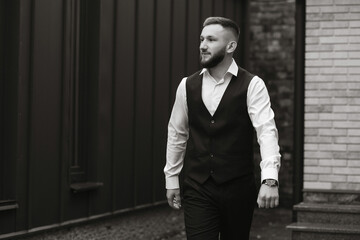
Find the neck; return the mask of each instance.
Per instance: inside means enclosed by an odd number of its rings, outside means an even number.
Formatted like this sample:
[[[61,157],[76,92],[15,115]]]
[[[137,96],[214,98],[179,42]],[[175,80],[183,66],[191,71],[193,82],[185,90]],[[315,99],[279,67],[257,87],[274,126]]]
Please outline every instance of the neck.
[[[214,67],[209,69],[208,70],[211,75],[216,81],[220,81],[222,79],[229,68],[232,62],[232,57],[225,57],[224,60]]]

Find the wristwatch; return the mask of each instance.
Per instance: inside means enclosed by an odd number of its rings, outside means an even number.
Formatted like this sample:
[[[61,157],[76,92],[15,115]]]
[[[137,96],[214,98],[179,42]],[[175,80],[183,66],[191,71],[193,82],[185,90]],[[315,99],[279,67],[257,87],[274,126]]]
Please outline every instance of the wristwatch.
[[[278,182],[276,180],[272,179],[266,179],[262,181],[262,184],[264,184],[270,187],[276,187],[278,186]]]

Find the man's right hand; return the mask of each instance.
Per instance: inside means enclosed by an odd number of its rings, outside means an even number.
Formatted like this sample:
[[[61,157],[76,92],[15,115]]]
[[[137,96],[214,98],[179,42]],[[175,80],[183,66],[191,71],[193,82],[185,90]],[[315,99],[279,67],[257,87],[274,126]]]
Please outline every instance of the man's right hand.
[[[176,189],[168,189],[166,194],[169,206],[174,209],[179,210],[181,208],[181,204],[180,189],[178,188]]]

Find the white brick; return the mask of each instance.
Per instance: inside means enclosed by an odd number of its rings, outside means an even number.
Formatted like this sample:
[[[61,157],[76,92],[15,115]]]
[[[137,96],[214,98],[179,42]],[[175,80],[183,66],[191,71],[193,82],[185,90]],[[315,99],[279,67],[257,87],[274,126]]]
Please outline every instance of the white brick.
[[[316,37],[321,36],[333,36],[334,34],[334,29],[309,29],[307,30],[306,31],[306,36],[311,36],[315,37],[316,35]]]
[[[333,75],[310,75],[306,77],[306,82],[329,82],[333,81],[335,76]]]
[[[341,83],[326,82],[324,83],[319,83],[319,88],[317,89],[323,90],[321,89],[331,90],[335,90],[337,91],[341,89],[341,90],[349,88],[347,86],[347,84]]]
[[[321,8],[321,12],[326,13],[345,13],[349,12],[350,8],[351,7],[345,6],[322,6]]]
[[[304,129],[304,134],[307,136],[317,136],[319,131],[319,130],[315,128],[316,129],[312,128],[308,128]]]
[[[347,160],[330,159],[322,159],[320,160],[319,161],[319,165],[322,166],[331,166],[335,167],[336,165],[336,167],[340,166],[345,167],[347,166]]]
[[[319,103],[319,99],[315,98],[305,98],[305,105],[318,105]]]
[[[319,40],[320,44],[332,44],[347,43],[350,41],[348,40],[352,37],[344,36],[334,36],[330,37],[320,37]]]
[[[306,52],[313,52],[328,51],[332,51],[334,47],[332,46],[334,45],[306,45],[305,48],[306,48]]]
[[[360,21],[349,21],[349,27],[352,28],[356,28],[360,27]]]
[[[327,174],[331,173],[332,169],[331,167],[319,166],[306,166],[305,164],[304,169],[304,173],[310,173],[315,174],[313,173],[322,174],[328,173]]]
[[[359,144],[348,144],[347,147],[347,151],[352,152],[350,151],[354,151],[355,152],[360,150],[360,148]]]
[[[304,164],[306,166],[317,166],[318,164],[318,160],[314,159],[305,159]]]
[[[339,75],[347,74],[348,68],[342,67],[332,67],[330,68],[321,68],[320,70],[320,74],[325,74],[323,75],[329,74],[334,75],[338,74]]]
[[[319,42],[319,37],[306,37],[305,41],[307,45],[308,44],[318,44]]]
[[[360,34],[360,29],[335,29],[334,31],[334,35],[344,35],[351,36],[355,35],[355,36]]]
[[[319,136],[346,136],[348,131],[347,129],[321,129],[317,130],[319,131]]]
[[[306,121],[304,125],[306,126],[304,127],[313,128],[328,128],[332,127],[332,122],[328,121]]]
[[[319,84],[315,82],[316,83],[314,83],[309,82],[305,84],[305,90],[310,90],[308,89],[313,90],[318,90],[320,85]],[[321,84],[323,84],[322,82]]]
[[[327,182],[311,182],[305,181],[304,184],[304,188],[307,189],[321,189],[326,190],[331,189],[332,186],[331,183]]]
[[[333,99],[332,99],[331,103],[335,105],[346,105],[348,103],[348,99],[347,98],[337,97]]]
[[[359,121],[360,117],[360,113],[349,113],[347,114],[348,116],[348,120],[351,121]]]
[[[353,152],[348,152],[347,157],[348,159],[353,160],[359,160],[360,158],[360,151],[351,151]]]
[[[306,13],[306,17],[307,21],[332,21],[335,17],[333,13],[308,13],[307,15]],[[349,19],[347,20],[351,20],[353,19]]]
[[[334,141],[335,143],[356,144],[360,144],[360,138],[358,137],[334,137]]]
[[[318,74],[320,72],[319,69],[320,68],[312,68],[309,67],[305,68],[305,75],[309,76],[310,75]]]
[[[338,190],[350,190],[359,191],[360,189],[360,183],[332,183],[332,188]]]
[[[348,135],[351,136],[360,136],[360,129],[348,129],[347,132]],[[359,147],[360,149],[360,146]]]
[[[304,144],[304,150],[310,151],[314,151],[318,150],[318,145],[316,144]]]
[[[360,98],[348,98],[348,101],[349,105],[358,105],[359,107],[360,103]],[[353,83],[355,84],[348,83],[349,89],[360,89],[360,83]]]
[[[360,12],[360,6],[351,6],[350,8],[350,12]]]
[[[334,75],[333,77],[333,81],[338,82],[347,82],[349,78],[350,77],[346,74],[341,74],[343,75]]]
[[[340,28],[348,28],[349,26],[349,22],[347,21],[340,21],[342,22],[338,21],[339,22],[333,21],[324,22],[326,21],[322,22],[320,22],[320,28],[335,28],[333,29]]]
[[[358,74],[353,74],[349,75],[343,76],[343,80],[340,80],[340,77],[339,80],[337,79],[339,78],[336,78],[341,76],[338,76],[334,77],[334,81],[339,81],[344,81],[344,80],[350,83],[353,82],[358,83],[358,82],[360,79],[360,74],[356,75]]]
[[[306,9],[306,13],[319,13],[320,11],[320,7],[316,6],[307,6]]]
[[[346,152],[332,152],[332,158],[335,159],[348,159],[348,153]]]
[[[357,0],[336,0],[333,2],[337,5],[358,5],[359,3],[359,1]],[[309,0],[312,1],[314,0]]]
[[[320,53],[320,58],[323,59],[347,59],[348,57],[348,53],[346,52],[324,52]]]
[[[347,60],[333,60],[333,64],[336,66],[351,66],[356,67],[356,66],[360,67],[360,59],[358,60],[349,59]]]
[[[318,176],[319,180],[319,181],[324,182],[346,182],[347,180],[347,176],[345,175],[320,175]]]
[[[304,154],[305,159],[332,159],[334,157],[334,153],[332,152],[324,152],[326,151],[320,152],[310,151],[306,151]]]
[[[337,167],[332,169],[332,172],[336,174],[353,175],[360,175],[360,168],[348,167]]]
[[[322,137],[316,136],[317,137],[313,136],[305,136],[304,141],[306,143],[332,143],[332,141],[331,137],[321,136]]]
[[[351,167],[360,167],[360,159],[358,160],[348,160],[348,166]]]
[[[360,74],[360,67],[348,67],[348,73],[351,74]]]
[[[348,182],[352,182],[359,183],[360,181],[360,176],[348,176],[347,179]]]
[[[318,175],[316,174],[304,174],[304,180],[307,181],[317,181],[318,179]]]
[[[319,144],[319,150],[322,151],[346,151],[347,149],[347,145],[345,144]]]
[[[349,43],[360,43],[360,37],[358,36],[350,36],[348,37]]]
[[[347,96],[350,97],[359,97],[360,95],[360,91],[358,90],[348,90],[348,92]]]
[[[333,112],[336,113],[341,113],[348,112],[346,113],[359,112],[360,110],[360,106],[333,106]]]
[[[346,121],[335,121],[337,122],[333,122],[333,127],[338,128],[360,128],[360,122],[356,122],[354,121],[350,122]]]
[[[346,90],[342,90],[333,89],[329,90],[307,90],[305,93],[305,97],[309,97],[328,98],[324,101],[328,100],[329,97],[341,97],[346,96],[347,92]],[[332,111],[332,107],[330,106],[326,106],[319,106],[318,112],[319,111],[325,112]],[[323,101],[318,103],[325,104],[330,104],[331,102],[332,101],[328,101],[326,102]]]
[[[356,58],[360,59],[360,51],[351,51],[353,52],[349,52],[348,54],[349,58]],[[358,49],[360,50],[360,48]]]
[[[320,22],[306,22],[306,29],[316,29],[320,28]]]
[[[333,45],[333,50],[336,51],[349,51],[347,52],[355,51],[359,51],[360,49],[360,44],[353,43],[351,44],[339,44]]]
[[[308,52],[306,53],[305,54],[305,59],[318,59],[320,55],[319,53],[315,52]]]
[[[319,118],[319,114],[317,113],[305,113],[304,119],[307,120],[318,120]]]
[[[336,13],[335,15],[334,13],[335,20],[343,21],[344,20],[357,20],[359,19],[359,15],[355,13]]]
[[[307,6],[311,6],[326,5],[331,5],[333,4],[333,0],[311,0],[306,2]]]

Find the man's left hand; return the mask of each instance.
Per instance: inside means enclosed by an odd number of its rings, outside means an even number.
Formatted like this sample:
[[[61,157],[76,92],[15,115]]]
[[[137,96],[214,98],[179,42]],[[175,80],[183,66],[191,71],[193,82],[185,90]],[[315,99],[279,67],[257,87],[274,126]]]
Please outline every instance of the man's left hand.
[[[257,201],[259,208],[273,208],[278,206],[279,204],[279,197],[278,188],[277,186],[273,187],[268,186],[264,184],[262,184],[259,192]]]

